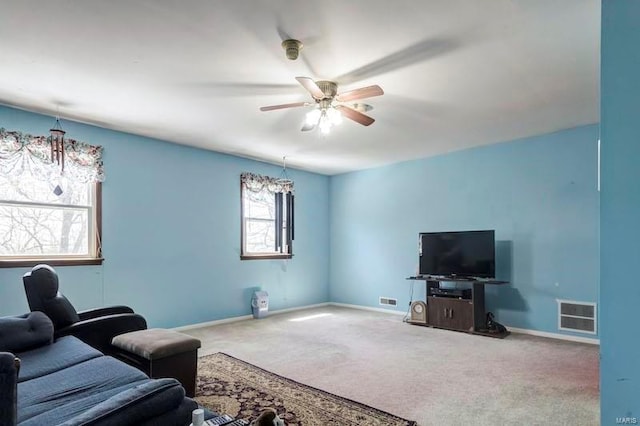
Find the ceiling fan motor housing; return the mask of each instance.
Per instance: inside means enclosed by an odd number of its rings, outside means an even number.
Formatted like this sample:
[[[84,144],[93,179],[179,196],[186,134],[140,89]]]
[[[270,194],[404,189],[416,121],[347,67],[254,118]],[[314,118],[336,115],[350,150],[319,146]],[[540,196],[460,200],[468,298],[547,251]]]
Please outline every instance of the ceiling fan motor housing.
[[[316,82],[317,85],[324,94],[326,99],[327,98],[332,99],[336,96],[337,92],[337,83],[331,81],[327,81],[321,80]]]

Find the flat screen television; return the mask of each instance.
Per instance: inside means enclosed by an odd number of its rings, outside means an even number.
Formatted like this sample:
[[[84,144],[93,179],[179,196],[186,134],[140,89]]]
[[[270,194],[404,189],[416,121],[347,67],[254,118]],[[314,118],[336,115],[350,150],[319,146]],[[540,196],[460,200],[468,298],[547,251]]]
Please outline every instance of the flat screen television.
[[[495,278],[495,230],[480,230],[476,231],[438,232],[419,233],[419,274],[449,277],[466,277]]]

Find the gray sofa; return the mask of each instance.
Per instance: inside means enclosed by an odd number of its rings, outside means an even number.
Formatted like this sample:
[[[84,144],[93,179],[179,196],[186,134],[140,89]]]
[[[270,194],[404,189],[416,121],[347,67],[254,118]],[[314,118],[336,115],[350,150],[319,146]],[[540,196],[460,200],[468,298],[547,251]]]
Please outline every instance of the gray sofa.
[[[72,336],[66,336],[53,341],[53,325],[46,315],[40,312],[34,312],[22,316],[0,318],[0,426],[62,425],[66,426],[85,425],[105,426],[110,425],[169,425],[184,426],[190,423],[192,411],[198,407],[192,399],[185,397],[184,388],[174,379],[151,379],[139,370],[102,353]],[[16,366],[15,358],[20,360],[19,367]]]

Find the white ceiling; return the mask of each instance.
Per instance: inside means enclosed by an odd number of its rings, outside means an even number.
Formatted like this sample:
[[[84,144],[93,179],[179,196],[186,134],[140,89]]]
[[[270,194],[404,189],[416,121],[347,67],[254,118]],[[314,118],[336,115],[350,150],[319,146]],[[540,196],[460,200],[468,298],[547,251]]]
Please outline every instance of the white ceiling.
[[[326,0],[322,1],[270,0],[82,0],[0,0],[0,103],[55,115],[104,127],[280,164],[285,154],[289,166],[326,174],[335,174],[599,122],[599,66],[600,0]],[[365,100],[375,108],[369,114],[377,121],[368,128],[347,120],[327,136],[299,130],[307,108],[260,112],[259,106],[312,100],[310,96],[295,80],[296,75],[337,81],[342,91],[378,83],[386,95]],[[280,43],[286,35],[300,39],[305,45],[297,62],[286,59]]]

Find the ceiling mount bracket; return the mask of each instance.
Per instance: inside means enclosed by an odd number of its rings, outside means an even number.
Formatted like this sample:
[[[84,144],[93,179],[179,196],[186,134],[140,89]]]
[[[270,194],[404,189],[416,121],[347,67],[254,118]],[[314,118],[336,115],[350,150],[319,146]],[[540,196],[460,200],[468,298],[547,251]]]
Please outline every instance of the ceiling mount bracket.
[[[303,43],[298,40],[293,39],[289,39],[282,42],[282,46],[285,50],[286,56],[289,60],[295,60],[298,58],[299,52],[303,47]]]

